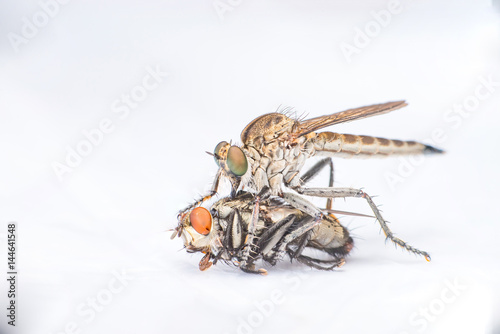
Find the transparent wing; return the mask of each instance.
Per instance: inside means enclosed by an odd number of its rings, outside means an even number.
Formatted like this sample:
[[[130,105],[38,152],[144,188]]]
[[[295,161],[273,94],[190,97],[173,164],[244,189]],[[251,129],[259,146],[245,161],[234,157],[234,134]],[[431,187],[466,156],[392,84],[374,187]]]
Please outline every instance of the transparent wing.
[[[329,115],[322,116],[301,121],[297,132],[297,136],[302,136],[314,131],[331,125],[348,122],[356,120],[370,117],[387,113],[397,109],[400,109],[408,104],[404,101],[393,101],[395,102],[390,102],[351,109]]]

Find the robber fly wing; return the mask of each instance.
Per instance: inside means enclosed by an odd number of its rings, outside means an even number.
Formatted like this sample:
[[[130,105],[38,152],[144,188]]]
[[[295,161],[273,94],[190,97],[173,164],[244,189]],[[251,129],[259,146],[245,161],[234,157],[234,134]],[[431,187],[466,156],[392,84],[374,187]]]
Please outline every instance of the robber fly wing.
[[[309,133],[328,126],[336,124],[343,123],[374,116],[384,114],[394,110],[399,109],[407,105],[406,101],[393,101],[395,102],[390,102],[351,109],[329,115],[322,116],[302,121],[301,120],[297,135],[299,136],[303,136]]]

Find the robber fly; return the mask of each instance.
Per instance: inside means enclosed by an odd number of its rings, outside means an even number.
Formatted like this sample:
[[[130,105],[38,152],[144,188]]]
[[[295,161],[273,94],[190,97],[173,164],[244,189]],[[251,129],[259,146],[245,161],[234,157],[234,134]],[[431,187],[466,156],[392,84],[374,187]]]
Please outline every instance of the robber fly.
[[[303,186],[306,180],[312,177],[328,164],[332,166],[331,160],[323,159],[302,176],[299,174],[306,160],[312,156],[347,157],[382,157],[394,155],[428,154],[443,153],[440,149],[413,141],[394,140],[368,136],[343,134],[328,132],[313,132],[325,127],[387,113],[407,105],[403,100],[352,109],[329,115],[304,120],[294,119],[283,113],[272,113],[263,115],[250,122],[241,133],[242,146],[240,147],[223,141],[216,146],[213,155],[219,167],[211,192],[180,212],[178,217],[181,221],[193,207],[197,207],[217,193],[221,179],[226,177],[231,183],[231,196],[234,197],[240,186],[257,193],[265,187],[269,187],[271,194],[280,196],[295,208],[306,212],[314,206],[309,202],[295,193],[283,192],[283,184],[300,194],[318,197],[333,198],[346,197],[365,198],[387,237],[396,244],[429,260],[428,254],[413,248],[394,236],[390,231],[381,213],[369,195],[360,189],[346,188],[309,188]]]
[[[201,252],[205,254],[198,267],[203,271],[220,261],[235,265],[245,272],[266,275],[267,270],[255,268],[255,261],[262,260],[273,266],[287,255],[294,260],[320,270],[329,270],[342,266],[345,262],[345,258],[353,248],[353,240],[348,231],[333,214],[324,215],[315,211],[304,212],[284,202],[282,198],[270,195],[269,187],[265,187],[257,196],[240,190],[234,198],[228,197],[218,200],[209,210],[202,206],[194,208],[179,223],[172,237],[181,236],[187,252]],[[304,250],[308,248],[326,253],[330,259],[321,259],[304,255]],[[252,233],[252,238],[258,241],[252,243],[248,242]]]
[[[263,115],[255,119],[246,126],[241,134],[242,148],[224,141],[218,144],[213,153],[220,170],[217,176],[228,178],[231,182],[233,195],[241,184],[258,192],[265,186],[269,186],[273,195],[282,195],[282,184],[299,192],[302,184],[299,174],[306,160],[314,156],[347,157],[382,157],[394,155],[404,155],[442,153],[440,149],[413,141],[394,140],[368,136],[341,134],[329,132],[313,132],[325,127],[387,113],[408,105],[403,101],[397,101],[357,108],[333,114],[305,120],[294,119],[282,113],[272,113]]]

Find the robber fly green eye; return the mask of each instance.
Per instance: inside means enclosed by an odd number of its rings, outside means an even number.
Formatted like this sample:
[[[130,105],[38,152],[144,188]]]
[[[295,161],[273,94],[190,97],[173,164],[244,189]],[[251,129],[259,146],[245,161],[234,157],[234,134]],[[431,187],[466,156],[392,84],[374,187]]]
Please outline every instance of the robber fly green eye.
[[[243,151],[239,147],[235,146],[230,146],[227,156],[227,165],[232,173],[237,176],[241,176],[245,174],[248,168],[248,164],[247,159]]]
[[[214,150],[214,159],[218,167],[219,166],[220,168],[219,157],[220,159],[222,154],[221,149],[224,148],[230,144],[225,141],[223,141],[219,143]]]
[[[243,151],[237,146],[230,146],[230,144],[224,141],[219,143],[216,147],[214,151],[214,158],[218,166],[220,167],[220,160],[226,160],[226,164],[230,172],[236,176],[240,176],[244,175],[247,171],[248,167],[248,162],[246,157]]]

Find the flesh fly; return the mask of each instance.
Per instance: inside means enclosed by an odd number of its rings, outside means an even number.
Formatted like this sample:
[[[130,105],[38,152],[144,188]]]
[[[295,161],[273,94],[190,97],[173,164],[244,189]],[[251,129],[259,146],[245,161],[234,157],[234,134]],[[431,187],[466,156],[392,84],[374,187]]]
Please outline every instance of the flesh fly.
[[[234,198],[228,197],[219,200],[208,209],[202,206],[194,208],[181,220],[172,237],[179,236],[183,239],[185,249],[189,252],[200,252],[205,254],[198,267],[203,271],[220,261],[234,265],[246,272],[266,275],[267,271],[262,268],[256,269],[256,261],[261,260],[273,266],[287,256],[293,261],[297,261],[316,269],[329,270],[342,266],[345,262],[345,258],[353,248],[353,240],[348,231],[333,214],[323,214],[314,207],[305,207],[301,210],[285,202],[282,198],[270,195],[270,189],[266,187],[257,196],[247,192],[239,192]],[[303,254],[307,249],[314,249],[327,255],[327,260]]]

